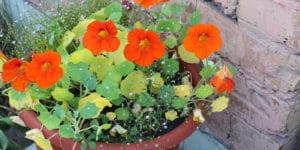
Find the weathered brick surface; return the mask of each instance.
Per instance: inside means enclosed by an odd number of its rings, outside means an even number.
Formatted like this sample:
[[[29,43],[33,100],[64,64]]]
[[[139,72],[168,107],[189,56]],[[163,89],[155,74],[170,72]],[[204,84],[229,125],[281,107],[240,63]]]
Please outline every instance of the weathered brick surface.
[[[215,136],[223,141],[225,145],[232,149],[239,150],[277,150],[281,148],[288,140],[288,138],[280,137],[275,135],[263,134],[258,130],[254,127],[250,126],[242,119],[236,116],[229,113],[220,113],[218,114],[213,114],[209,119],[202,127],[209,127],[211,133],[214,133]]]
[[[277,42],[286,43],[287,45],[300,52],[300,2],[293,0],[239,0],[237,8],[237,16],[239,20],[243,20],[253,25],[263,32],[267,34],[273,40]]]
[[[203,15],[203,22],[212,23],[220,28],[224,44],[218,54],[228,63],[234,65],[237,69],[237,73],[234,78],[236,85],[235,89],[231,96],[230,106],[226,113],[222,113],[214,115],[209,119],[208,124],[213,134],[225,143],[235,149],[252,149],[272,150],[278,149],[283,146],[288,148],[285,144],[290,142],[300,124],[300,67],[300,57],[292,46],[287,43],[280,43],[272,38],[273,36],[245,20],[240,19],[236,22],[221,14],[214,5],[202,1],[196,5]],[[266,6],[256,6],[260,8]],[[278,25],[274,24],[272,27]]]

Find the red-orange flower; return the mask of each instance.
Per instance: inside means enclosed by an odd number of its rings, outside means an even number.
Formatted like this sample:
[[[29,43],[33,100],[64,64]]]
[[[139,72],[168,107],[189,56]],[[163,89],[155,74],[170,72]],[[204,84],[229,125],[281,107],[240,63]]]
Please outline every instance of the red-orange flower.
[[[12,83],[12,87],[16,90],[22,92],[24,92],[27,86],[30,82],[25,73],[25,69],[27,65],[27,62],[21,60],[16,58],[14,58],[4,63],[3,66],[2,78],[5,83],[13,82]]]
[[[195,53],[196,56],[200,59],[204,59],[208,57],[213,53],[217,51],[221,48],[222,44],[222,39],[221,39],[219,30],[214,25],[210,24],[199,24],[194,26],[189,29],[185,38],[183,42],[183,44],[186,50]]]
[[[31,63],[28,64],[25,70],[25,72],[29,79],[37,83],[38,87],[43,88],[49,88],[61,79],[63,75],[63,69],[60,67],[61,61],[60,55],[57,52],[49,50],[45,52],[40,54],[35,54],[33,55]]]
[[[120,40],[116,37],[117,33],[117,29],[113,22],[111,20],[106,22],[94,21],[88,25],[87,31],[83,37],[83,43],[84,47],[88,49],[95,55],[97,55],[101,53],[102,52],[111,52],[115,51],[119,48],[120,42]]]
[[[128,43],[125,48],[124,51],[125,58],[130,61],[133,61],[140,66],[144,66],[145,67],[151,65],[154,61],[163,57],[165,53],[165,48],[164,44],[160,40],[160,38],[158,34],[151,30],[146,31],[142,29],[134,29],[128,33]]]
[[[235,84],[234,83],[232,79],[232,75],[229,70],[225,65],[216,75],[216,76],[211,79],[210,84],[214,87],[216,87],[216,93],[220,93],[224,92],[231,93],[232,90]]]
[[[170,0],[134,0],[135,3],[139,3],[140,4],[146,9],[147,9],[153,6],[154,5],[156,5],[160,3],[167,2]]]

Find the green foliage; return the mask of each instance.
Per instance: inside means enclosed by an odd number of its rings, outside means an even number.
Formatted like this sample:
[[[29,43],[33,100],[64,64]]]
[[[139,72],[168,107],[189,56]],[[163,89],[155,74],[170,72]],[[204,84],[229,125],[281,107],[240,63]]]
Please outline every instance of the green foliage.
[[[79,112],[81,116],[82,117],[86,119],[95,118],[97,115],[99,111],[99,109],[96,105],[95,103],[91,103],[89,102],[85,105],[80,109],[79,108]]]
[[[59,127],[59,134],[61,137],[68,138],[73,138],[75,137],[75,133],[74,129],[73,129],[71,124],[69,122],[68,124],[64,124]]]
[[[171,59],[167,59],[163,62],[165,63],[162,65],[163,72],[167,75],[175,75],[175,72],[176,74],[179,70],[179,62],[177,60]]]
[[[156,101],[154,97],[153,97],[147,93],[143,93],[139,95],[137,101],[137,103],[144,107],[153,107],[156,103]]]
[[[172,100],[175,96],[175,92],[173,87],[169,85],[166,85],[162,87],[158,92],[158,97],[162,103],[163,102],[165,104],[170,104]]]
[[[181,109],[187,106],[188,102],[188,100],[186,99],[181,98],[177,98],[173,100],[172,106],[176,109]]]
[[[172,34],[169,36],[168,37],[164,42],[165,43],[167,47],[172,48],[174,48],[178,43],[177,42],[177,38]]]
[[[92,61],[90,65],[90,69],[88,69],[92,72],[96,73],[97,77],[97,79],[101,81],[104,77],[106,74],[110,69],[112,65],[113,61],[111,58],[108,58],[102,55],[97,56],[93,61]]]
[[[191,25],[195,25],[199,23],[201,20],[201,14],[198,12],[193,12],[190,16],[190,23]]]
[[[118,99],[121,93],[120,88],[119,90],[119,85],[118,83],[111,80],[105,80],[100,84],[98,85],[96,90],[99,95],[100,93],[100,95],[105,97],[111,101],[111,100]]]
[[[70,76],[72,80],[77,81],[81,83],[83,83],[88,80],[89,80],[89,79],[91,75],[89,72],[89,69],[88,64],[81,62],[77,64],[72,63],[68,63],[67,70],[68,75]]]
[[[169,19],[165,21],[161,21],[157,24],[156,31],[159,32],[178,32],[180,30],[181,26],[180,22],[176,19],[175,18],[173,19]]]
[[[202,70],[200,72],[201,77],[206,80],[213,76],[217,71],[215,67],[214,69],[214,67],[210,65],[205,65],[207,66],[204,66]]]
[[[60,101],[68,101],[72,99],[73,99],[74,95],[73,93],[69,92],[69,91],[68,89],[56,87],[54,90],[54,91],[51,92],[51,94],[55,100]]]
[[[52,115],[49,111],[48,113],[47,109],[44,106],[40,105],[39,104],[40,110],[36,110],[39,111],[40,115],[38,117],[39,121],[41,121],[41,122],[48,130],[57,129],[60,127],[60,124],[63,118],[60,116],[62,116],[61,109],[57,107],[56,111],[55,109]]]
[[[201,85],[200,87],[196,89],[196,93],[195,91],[196,97],[197,97],[201,99],[204,99],[208,97],[214,93],[214,88],[212,86],[208,85]]]
[[[130,115],[130,111],[126,108],[117,108],[115,111],[118,121],[119,120],[125,121],[129,119]]]
[[[147,83],[148,83],[144,74],[140,71],[135,71],[131,73],[125,78],[125,79],[121,81],[121,85],[120,87],[122,95],[123,95],[127,98],[131,99],[134,98],[135,95],[138,94],[145,92],[146,92],[147,88]]]

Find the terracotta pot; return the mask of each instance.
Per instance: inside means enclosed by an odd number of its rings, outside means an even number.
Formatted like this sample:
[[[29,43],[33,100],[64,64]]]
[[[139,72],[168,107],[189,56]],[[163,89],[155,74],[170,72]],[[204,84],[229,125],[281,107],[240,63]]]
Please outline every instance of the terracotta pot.
[[[171,131],[163,135],[152,140],[149,140],[142,142],[126,144],[119,144],[97,143],[97,149],[102,150],[154,150],[159,149],[168,150],[177,149],[180,143],[194,132],[198,124],[192,120],[192,116],[188,117],[183,123]],[[34,128],[41,129],[45,137],[50,140],[51,144],[55,150],[80,150],[81,144],[80,142],[76,142],[71,139],[63,138],[59,136],[57,130],[49,130],[45,128],[37,118],[36,113],[30,110],[24,110],[19,113],[19,115],[21,118],[29,128],[33,129]],[[194,87],[198,83],[200,79],[199,72],[197,66],[180,62],[181,71],[189,71],[192,76],[192,83]]]

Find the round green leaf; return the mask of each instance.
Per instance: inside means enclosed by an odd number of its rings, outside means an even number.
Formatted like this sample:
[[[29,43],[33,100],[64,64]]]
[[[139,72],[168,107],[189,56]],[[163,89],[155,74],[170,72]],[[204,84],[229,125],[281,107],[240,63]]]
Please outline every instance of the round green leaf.
[[[130,110],[129,112],[128,108],[119,108],[115,110],[116,115],[118,120],[122,120],[125,121],[129,119],[130,115]]]

